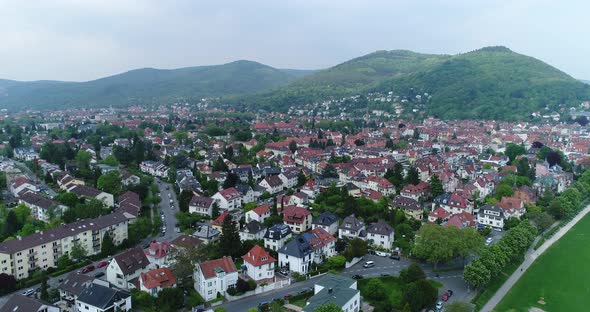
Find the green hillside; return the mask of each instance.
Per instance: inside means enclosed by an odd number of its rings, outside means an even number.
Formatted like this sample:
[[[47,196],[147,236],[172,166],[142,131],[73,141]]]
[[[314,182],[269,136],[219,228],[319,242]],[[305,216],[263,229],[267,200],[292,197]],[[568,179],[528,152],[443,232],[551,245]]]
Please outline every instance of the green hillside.
[[[170,70],[164,70],[148,68],[133,70],[125,73],[87,82],[63,82],[49,81],[21,82],[6,80],[0,80],[0,108],[16,109],[25,107],[35,109],[55,109],[71,107],[90,107],[139,105],[147,105],[157,103],[171,103],[177,101],[199,99],[203,97],[245,94],[254,93],[272,89],[290,83],[298,78],[310,73],[310,71],[280,70],[259,63],[248,61],[237,61],[222,65],[193,67]]]
[[[553,67],[534,58],[515,53],[504,47],[489,47],[467,53],[452,56],[420,54],[408,51],[381,51],[369,54],[302,78],[287,86],[259,95],[240,98],[241,103],[256,108],[275,110],[284,110],[291,105],[306,103],[332,96],[336,97],[378,91],[384,92],[393,91],[398,95],[420,94],[427,93],[432,97],[427,104],[427,113],[447,119],[481,118],[511,120],[527,118],[530,113],[544,109],[557,110],[560,104],[575,105],[581,101],[590,99],[590,87]]]

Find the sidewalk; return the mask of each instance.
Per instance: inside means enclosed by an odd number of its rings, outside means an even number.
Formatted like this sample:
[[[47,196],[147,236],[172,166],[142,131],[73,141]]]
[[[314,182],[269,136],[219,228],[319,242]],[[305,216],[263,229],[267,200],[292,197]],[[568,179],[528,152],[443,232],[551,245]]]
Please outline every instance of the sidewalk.
[[[498,304],[524,273],[538,257],[550,247],[553,243],[557,241],[575,225],[580,220],[590,211],[590,204],[584,209],[550,238],[543,243],[537,250],[533,250],[534,247],[539,238],[536,239],[525,255],[525,260],[501,287],[480,311],[485,312],[493,311],[493,308]]]

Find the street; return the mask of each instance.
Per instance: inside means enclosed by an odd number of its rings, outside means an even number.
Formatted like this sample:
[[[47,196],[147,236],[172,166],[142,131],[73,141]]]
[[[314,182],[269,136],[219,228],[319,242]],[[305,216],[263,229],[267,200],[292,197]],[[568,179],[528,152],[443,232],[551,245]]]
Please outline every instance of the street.
[[[180,235],[180,233],[176,233],[175,228],[177,221],[175,214],[179,211],[179,207],[176,195],[174,189],[172,185],[164,182],[157,178],[155,178],[156,184],[159,188],[159,192],[161,200],[158,206],[158,210],[162,212],[165,218],[164,224],[166,227],[166,231],[164,236],[159,236],[155,239],[159,241],[164,241],[168,242],[174,239]],[[158,211],[158,215],[153,217],[161,217],[161,215]],[[170,200],[172,200],[172,205],[170,204]]]
[[[399,276],[399,272],[411,264],[410,260],[403,258],[399,261],[374,255],[366,255],[363,260],[351,267],[341,271],[341,275],[351,277],[354,275],[361,275],[365,278],[374,277],[378,277],[387,274],[393,276]],[[302,282],[295,282],[289,286],[262,294],[248,297],[223,304],[227,311],[246,312],[249,308],[256,307],[262,302],[269,302],[275,299],[283,298],[287,294],[296,294],[302,291],[311,289],[320,277],[315,277]],[[475,292],[468,292],[465,282],[463,280],[463,271],[454,271],[435,273],[430,269],[424,268],[428,278],[439,282],[444,285],[439,291],[439,298],[448,289],[452,289],[454,293],[448,302],[457,301],[469,301]],[[374,261],[376,266],[369,268],[363,268],[363,263],[370,260]]]

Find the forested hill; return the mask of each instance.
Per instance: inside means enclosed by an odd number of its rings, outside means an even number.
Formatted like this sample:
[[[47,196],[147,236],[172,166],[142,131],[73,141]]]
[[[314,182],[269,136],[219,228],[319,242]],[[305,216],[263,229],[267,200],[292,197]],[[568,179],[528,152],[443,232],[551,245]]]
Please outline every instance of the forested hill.
[[[73,82],[43,81],[25,82],[6,80],[0,80],[0,108],[7,108],[13,110],[25,108],[47,110],[74,107],[96,107],[144,105],[163,103],[173,103],[177,101],[194,101],[206,97],[251,94],[283,86],[314,71],[286,70],[278,69],[252,61],[236,61],[231,63],[220,65],[192,67],[169,70],[147,68],[134,70],[120,74],[86,82]]]

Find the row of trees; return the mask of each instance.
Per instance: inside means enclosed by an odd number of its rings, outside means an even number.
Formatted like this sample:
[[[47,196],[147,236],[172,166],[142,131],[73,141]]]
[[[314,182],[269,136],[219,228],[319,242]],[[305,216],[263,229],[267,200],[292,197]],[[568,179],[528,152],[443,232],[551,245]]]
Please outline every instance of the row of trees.
[[[424,224],[416,234],[413,252],[416,257],[424,260],[434,265],[435,270],[439,263],[444,263],[456,258],[461,257],[465,258],[470,255],[478,254],[484,246],[484,239],[475,229],[471,228],[460,229],[454,226],[447,226],[445,227],[434,224]]]
[[[520,259],[534,240],[538,230],[526,220],[521,222],[516,226],[509,230],[504,237],[500,239],[497,243],[487,248],[481,253],[480,257],[474,260],[465,267],[464,272],[464,279],[472,288],[479,288],[488,284],[494,275],[497,274],[509,264]]]

